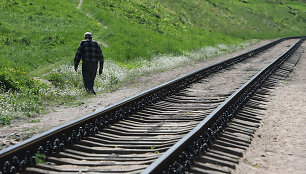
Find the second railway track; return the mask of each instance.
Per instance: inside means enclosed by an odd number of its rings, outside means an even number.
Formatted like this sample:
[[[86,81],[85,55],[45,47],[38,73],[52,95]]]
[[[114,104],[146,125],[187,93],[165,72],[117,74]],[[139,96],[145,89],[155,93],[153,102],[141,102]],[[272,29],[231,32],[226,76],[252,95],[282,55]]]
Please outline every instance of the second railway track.
[[[275,43],[257,52],[250,52],[235,61],[229,61],[220,66],[211,66],[209,70],[201,74],[201,70],[195,72],[151,90],[157,93],[145,92],[135,97],[122,102],[101,112],[93,114],[71,123],[55,129],[33,138],[23,143],[1,151],[0,156],[0,162],[2,173],[24,172],[29,173],[142,173],[150,165],[160,157],[169,152],[167,151],[194,129],[242,85],[263,68],[270,64],[275,58],[281,56],[299,42],[299,38],[289,38]],[[34,157],[35,153],[47,154],[46,164],[35,164]],[[164,171],[171,173],[167,167]],[[152,169],[153,173],[161,173],[156,171]],[[167,165],[172,163],[169,159]],[[176,85],[181,79],[185,79]]]

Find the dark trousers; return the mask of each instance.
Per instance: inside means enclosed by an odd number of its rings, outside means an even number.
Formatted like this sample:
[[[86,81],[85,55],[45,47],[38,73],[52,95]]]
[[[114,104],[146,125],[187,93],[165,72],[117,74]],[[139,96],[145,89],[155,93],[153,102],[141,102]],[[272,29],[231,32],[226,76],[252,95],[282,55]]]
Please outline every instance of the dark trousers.
[[[84,86],[87,92],[95,94],[93,87],[94,87],[94,81],[96,76],[98,65],[99,64],[95,62],[91,62],[87,61],[82,63],[82,73]]]

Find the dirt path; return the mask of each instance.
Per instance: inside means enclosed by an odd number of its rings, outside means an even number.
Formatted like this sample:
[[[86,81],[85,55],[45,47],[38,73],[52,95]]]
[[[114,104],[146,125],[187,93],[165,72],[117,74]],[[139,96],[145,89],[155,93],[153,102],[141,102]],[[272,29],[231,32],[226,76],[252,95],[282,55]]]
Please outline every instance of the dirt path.
[[[108,44],[104,43],[106,42],[100,41],[96,41],[100,44],[102,44],[106,49],[108,46]],[[102,22],[96,21],[102,28],[107,29],[109,28],[101,23]],[[83,1],[81,0],[80,0],[78,5],[77,8],[79,11],[81,7]],[[96,20],[92,17],[94,16],[92,16],[88,13],[87,12],[86,16],[93,20]]]
[[[306,56],[306,42],[304,42],[302,46],[304,47],[304,52],[294,71],[290,75],[287,82],[282,83],[281,86],[273,90],[273,94],[270,101],[267,106],[268,110],[266,112],[261,124],[262,126],[258,129],[250,147],[246,152],[243,159],[240,162],[235,173],[240,174],[260,174],[265,173],[274,174],[288,174],[292,173],[299,174],[306,174],[306,114]]]
[[[80,0],[79,4],[78,5],[77,7],[79,10],[82,4],[82,0]]]

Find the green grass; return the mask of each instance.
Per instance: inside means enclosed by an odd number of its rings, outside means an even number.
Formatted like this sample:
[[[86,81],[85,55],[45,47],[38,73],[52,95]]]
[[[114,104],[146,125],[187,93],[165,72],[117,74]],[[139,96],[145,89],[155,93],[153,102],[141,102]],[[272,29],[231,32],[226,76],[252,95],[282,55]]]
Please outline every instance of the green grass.
[[[81,9],[85,14],[89,13],[92,16],[99,22],[108,27],[108,29],[103,29],[101,33],[97,33],[97,39],[109,43],[109,47],[104,49],[105,54],[111,59],[117,61],[129,61],[138,57],[142,57],[150,59],[153,55],[160,54],[175,53],[179,54],[183,52],[197,49],[208,45],[213,46],[220,43],[229,44],[235,44],[247,39],[267,39],[288,36],[305,34],[305,26],[306,18],[304,5],[306,3],[287,1],[267,1],[263,0],[242,2],[243,1],[223,1],[219,0],[213,1],[193,0],[195,1],[183,0],[179,1],[175,0],[162,1],[160,0],[134,0],[130,1],[118,0],[97,0],[95,1],[85,0]],[[293,9],[295,15],[291,14]]]
[[[171,53],[180,54],[186,51],[194,50],[209,45],[215,45],[219,43],[237,43],[240,39],[236,40],[230,38],[232,37],[217,32],[213,33],[207,30],[193,26],[188,19],[184,19],[177,13],[168,8],[161,3],[157,3],[154,1],[131,1],[131,3],[127,3],[123,0],[113,1],[93,1],[85,0],[82,10],[85,14],[89,13],[94,16],[97,21],[108,27],[108,29],[103,29],[102,32],[96,35],[96,39],[109,43],[110,43],[108,48],[104,48],[104,53],[112,60],[123,62],[128,62],[132,61],[136,58],[142,57],[150,60],[154,55],[161,54],[167,54]]]
[[[31,119],[37,114],[43,112],[45,106],[55,103],[66,104],[78,103],[77,99],[87,97],[83,89],[82,78],[80,72],[75,73],[72,65],[75,52],[86,31],[92,32],[95,40],[101,43],[103,53],[106,59],[104,75],[97,77],[95,86],[98,92],[107,92],[115,89],[126,81],[142,75],[175,67],[190,62],[194,62],[240,48],[239,46],[247,40],[258,39],[267,39],[290,36],[306,35],[306,15],[305,1],[281,0],[186,0],[94,0],[84,0],[80,10],[76,8],[80,0],[63,0],[59,1],[39,0],[1,0],[0,5],[0,106],[0,125],[8,124],[16,118]],[[52,86],[43,82],[45,80],[52,82]]]
[[[0,24],[1,42],[1,55],[0,59],[2,67],[4,65],[17,68],[21,68],[31,73],[31,75],[40,75],[36,72],[41,72],[46,73],[41,69],[47,69],[51,64],[51,67],[67,63],[71,59],[79,43],[72,41],[82,40],[83,31],[87,30],[91,30],[95,28],[95,23],[89,20],[73,6],[70,1],[60,1],[62,2],[43,0],[30,1],[22,0],[6,0],[0,2],[0,7],[1,11],[0,16],[1,20]]]

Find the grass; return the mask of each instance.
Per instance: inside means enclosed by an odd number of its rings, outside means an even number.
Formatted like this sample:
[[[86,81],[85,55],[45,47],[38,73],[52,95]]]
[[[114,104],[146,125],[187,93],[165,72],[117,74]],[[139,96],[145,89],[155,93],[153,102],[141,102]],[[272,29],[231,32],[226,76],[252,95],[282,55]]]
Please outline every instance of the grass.
[[[128,2],[123,0],[98,0],[94,1],[84,0],[84,4],[81,9],[85,14],[89,14],[100,23],[107,26],[109,29],[103,29],[101,33],[97,33],[97,40],[101,40],[107,43],[110,43],[108,48],[104,48],[104,52],[110,59],[123,62],[132,60],[139,57],[142,57],[150,60],[154,55],[173,53],[180,54],[186,51],[195,50],[205,46],[214,46],[220,43],[227,44],[236,44],[245,40],[257,38],[262,39],[305,34],[305,24],[306,16],[304,12],[303,3],[299,2],[285,1],[277,1],[273,2],[264,0],[243,2],[239,1],[205,1],[197,0],[193,1],[185,0],[178,1],[174,0],[163,1],[159,0],[154,1],[150,0],[143,1],[139,0],[133,0]],[[292,15],[290,8],[295,10],[295,15]]]
[[[46,155],[42,154],[36,154],[35,156],[35,160],[36,164],[46,164],[46,157],[47,159]]]
[[[66,63],[70,59],[71,59],[79,43],[70,41],[75,40],[82,40],[83,30],[89,30],[95,28],[94,22],[88,21],[86,16],[85,16],[72,6],[69,1],[62,1],[59,3],[55,1],[41,0],[32,1],[16,0],[0,1],[0,7],[3,11],[0,13],[1,21],[0,25],[1,39],[1,49],[2,55],[0,59],[2,64],[10,67],[19,68],[31,73],[31,75],[39,75],[41,69],[47,69],[41,72],[47,72],[50,65],[50,68]]]
[[[59,1],[39,0],[2,0],[0,4],[0,90],[0,125],[8,124],[15,119],[29,119],[44,111],[44,107],[55,103],[66,104],[78,103],[77,100],[84,97],[88,97],[84,92],[80,71],[76,74],[73,69],[73,60],[75,52],[86,31],[92,32],[95,40],[101,44],[103,53],[106,59],[103,75],[96,78],[95,87],[99,93],[113,91],[125,82],[142,75],[177,67],[188,63],[192,63],[246,46],[246,40],[261,39],[268,39],[288,36],[305,35],[306,22],[305,1],[279,0],[230,0],[226,1],[218,0],[169,0],[165,1],[161,0],[84,0],[80,10],[76,8],[80,0],[63,0]],[[46,79],[53,84],[45,83]]]
[[[85,14],[90,13],[98,22],[108,26],[108,28],[97,34],[97,40],[101,40],[107,43],[111,43],[109,47],[104,49],[104,53],[112,60],[122,62],[130,62],[140,57],[149,60],[155,55],[162,54],[170,54],[174,53],[178,55],[186,51],[198,49],[205,46],[218,44],[220,42],[219,37],[227,41],[221,43],[237,43],[237,41],[231,40],[231,37],[217,33],[212,34],[208,31],[192,27],[191,23],[182,19],[171,10],[164,6],[163,4],[152,1],[132,1],[130,4],[125,1],[85,1],[82,10]]]

